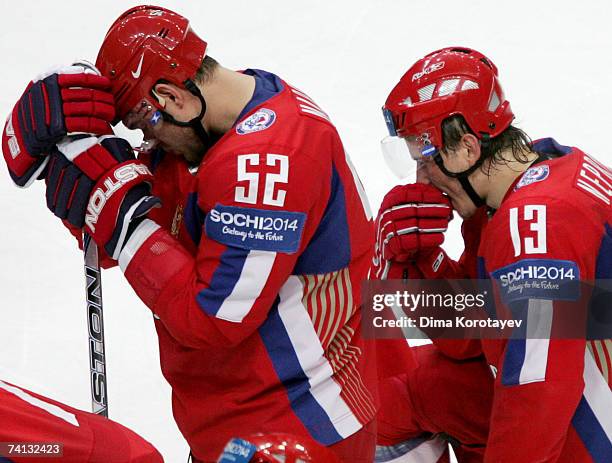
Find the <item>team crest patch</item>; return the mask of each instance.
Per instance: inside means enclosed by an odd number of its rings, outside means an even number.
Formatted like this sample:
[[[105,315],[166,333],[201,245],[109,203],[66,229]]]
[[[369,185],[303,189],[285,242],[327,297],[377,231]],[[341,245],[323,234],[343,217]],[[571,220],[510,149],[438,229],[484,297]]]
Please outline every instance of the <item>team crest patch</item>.
[[[264,130],[270,127],[276,121],[276,115],[274,111],[264,108],[262,108],[237,125],[236,131],[239,135],[243,135]]]
[[[514,189],[515,191],[522,187],[529,185],[533,183],[542,181],[546,179],[549,175],[549,165],[543,165],[541,166],[535,166],[528,169],[523,175],[521,179],[517,184]]]

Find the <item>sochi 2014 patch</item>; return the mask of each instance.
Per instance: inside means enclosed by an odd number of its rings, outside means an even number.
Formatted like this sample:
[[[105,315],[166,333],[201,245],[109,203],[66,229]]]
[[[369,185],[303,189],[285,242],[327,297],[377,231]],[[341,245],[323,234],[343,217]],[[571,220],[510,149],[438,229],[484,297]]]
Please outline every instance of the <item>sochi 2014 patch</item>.
[[[502,301],[507,304],[512,302],[531,299],[577,301],[580,296],[580,271],[576,262],[567,260],[547,259],[524,259],[491,272],[493,279],[497,281]]]
[[[274,111],[264,108],[257,111],[246,119],[239,123],[236,127],[237,134],[242,135],[262,131],[273,125],[276,119],[276,115]]]
[[[304,227],[307,217],[305,213],[288,211],[269,210],[228,206],[217,204],[207,215],[205,221],[205,230],[208,237],[222,244],[250,250],[258,250],[287,253],[295,253],[299,248]]]
[[[546,179],[549,175],[549,165],[542,165],[540,166],[535,166],[530,168],[525,172],[520,180],[517,184],[514,189],[515,191],[522,187],[529,185],[533,183],[542,181]]]

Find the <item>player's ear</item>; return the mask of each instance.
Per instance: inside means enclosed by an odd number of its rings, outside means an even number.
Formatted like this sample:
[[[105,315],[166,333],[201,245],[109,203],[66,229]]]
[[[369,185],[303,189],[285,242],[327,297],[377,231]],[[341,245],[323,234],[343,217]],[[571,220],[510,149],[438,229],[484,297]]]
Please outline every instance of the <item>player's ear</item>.
[[[166,83],[157,83],[153,89],[153,93],[158,100],[162,107],[166,108],[170,106],[178,107],[178,109],[182,109],[185,103],[185,99],[183,93],[179,88],[172,84]]]
[[[472,163],[477,161],[480,157],[481,152],[480,147],[479,139],[471,133],[467,133],[462,136],[460,144],[467,154],[468,160]]]

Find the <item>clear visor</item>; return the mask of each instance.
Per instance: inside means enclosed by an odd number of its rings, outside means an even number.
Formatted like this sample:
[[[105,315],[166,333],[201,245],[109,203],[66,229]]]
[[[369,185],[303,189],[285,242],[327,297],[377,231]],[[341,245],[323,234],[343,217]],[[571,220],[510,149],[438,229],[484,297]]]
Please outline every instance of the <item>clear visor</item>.
[[[390,134],[381,141],[381,148],[386,164],[395,175],[401,180],[415,181],[419,169],[422,168],[425,162],[432,159],[437,152],[436,146],[432,145],[427,134],[419,136],[405,136],[401,137],[397,135],[398,131],[391,113],[388,109],[383,108],[383,114]]]
[[[415,181],[418,164],[418,157],[415,157],[406,139],[396,136],[388,136],[381,140],[381,148],[385,162],[390,170],[401,180],[406,180],[411,182]]]

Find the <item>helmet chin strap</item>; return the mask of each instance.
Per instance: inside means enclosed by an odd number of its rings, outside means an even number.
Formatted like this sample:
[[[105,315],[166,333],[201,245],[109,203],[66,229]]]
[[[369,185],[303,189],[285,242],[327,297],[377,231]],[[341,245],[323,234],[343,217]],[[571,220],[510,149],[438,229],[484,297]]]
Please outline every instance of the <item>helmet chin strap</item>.
[[[186,89],[191,93],[198,98],[201,104],[201,111],[197,116],[188,121],[178,121],[171,115],[165,111],[160,111],[164,120],[165,121],[180,127],[191,127],[203,144],[206,152],[214,143],[212,138],[205,129],[202,123],[202,120],[206,112],[207,106],[204,98],[200,90],[192,80],[188,79],[184,83]]]
[[[470,198],[476,207],[479,208],[487,203],[479,196],[472,186],[467,176],[464,177],[458,177],[458,179],[463,188]]]
[[[445,175],[452,178],[456,178],[460,183],[462,187],[473,203],[478,208],[486,204],[485,200],[476,192],[470,182],[468,177],[482,165],[485,159],[485,157],[481,155],[474,165],[464,171],[458,172],[452,172],[446,169],[441,155],[439,151],[434,154],[433,158],[436,164]],[[489,134],[482,134],[482,139],[481,144],[483,150],[487,148],[489,143]]]

